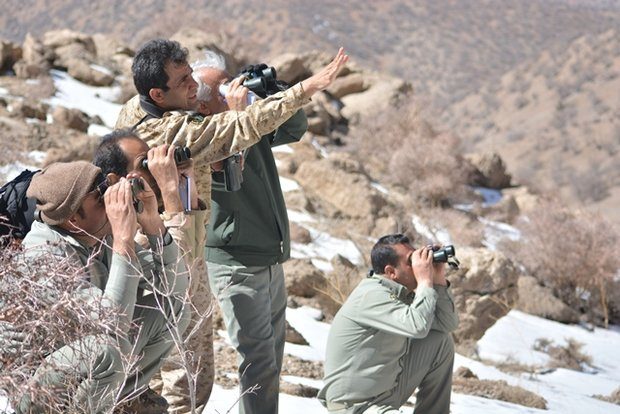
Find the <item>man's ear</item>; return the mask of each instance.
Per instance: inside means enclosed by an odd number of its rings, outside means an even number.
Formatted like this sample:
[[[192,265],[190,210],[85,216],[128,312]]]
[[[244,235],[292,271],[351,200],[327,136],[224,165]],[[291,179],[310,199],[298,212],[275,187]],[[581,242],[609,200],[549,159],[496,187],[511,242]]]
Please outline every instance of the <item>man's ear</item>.
[[[209,116],[213,114],[211,112],[208,108],[206,102],[202,101],[199,101],[198,104],[198,112],[203,115],[205,116]]]
[[[396,270],[394,266],[387,264],[384,268],[384,274],[388,279],[393,280],[396,276]]]
[[[119,182],[120,180],[120,176],[113,172],[106,174],[106,178],[109,184],[109,185],[113,185]]]
[[[161,105],[163,104],[164,98],[164,91],[160,88],[151,88],[149,91],[149,96],[156,104]]]

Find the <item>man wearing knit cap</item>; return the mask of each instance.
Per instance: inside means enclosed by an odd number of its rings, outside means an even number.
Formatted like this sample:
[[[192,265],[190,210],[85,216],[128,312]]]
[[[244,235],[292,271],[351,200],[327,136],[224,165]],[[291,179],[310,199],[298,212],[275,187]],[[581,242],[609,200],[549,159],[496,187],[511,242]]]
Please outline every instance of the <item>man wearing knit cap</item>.
[[[142,391],[172,348],[168,325],[171,320],[180,320],[179,329],[182,333],[187,325],[187,311],[182,304],[188,286],[187,267],[158,213],[156,197],[147,182],[143,182],[145,190],[136,195],[143,205],[142,213],[136,213],[130,180],[123,179],[107,188],[107,183],[99,168],[85,161],[51,164],[33,177],[27,195],[37,200],[38,217],[23,242],[27,256],[59,255],[75,261],[85,272],[85,278],[91,283],[84,288],[91,294],[88,299],[121,311],[118,317],[120,332],[129,332],[123,336],[114,338],[119,342],[118,346],[110,346],[109,338],[87,337],[78,343],[67,344],[50,355],[48,360],[64,364],[73,362],[84,379],[78,387],[77,398],[83,398],[84,412],[108,412],[118,400]],[[148,389],[136,399],[141,408],[140,412],[133,409],[133,402],[124,408],[124,412],[166,413],[166,401],[156,399]],[[33,383],[49,386],[62,386],[56,373],[40,369],[34,374]],[[16,409],[17,413],[30,412],[42,412],[42,407],[25,395]],[[96,364],[86,368],[83,357],[74,360],[77,347],[94,353]],[[127,379],[123,373],[122,358],[138,357],[135,371]],[[133,241],[139,224],[148,239],[150,249],[142,249]],[[153,291],[162,293],[143,295],[143,288]],[[132,324],[138,325],[138,330],[130,329]]]

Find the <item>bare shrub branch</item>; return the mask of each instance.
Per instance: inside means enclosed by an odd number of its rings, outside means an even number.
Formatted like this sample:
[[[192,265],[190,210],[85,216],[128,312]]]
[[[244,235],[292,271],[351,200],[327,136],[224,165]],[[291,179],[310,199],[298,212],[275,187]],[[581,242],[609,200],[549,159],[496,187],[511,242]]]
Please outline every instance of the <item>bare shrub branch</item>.
[[[353,149],[365,167],[378,176],[380,182],[385,182],[405,188],[415,201],[425,205],[438,206],[446,204],[448,200],[462,191],[466,182],[463,166],[459,139],[454,135],[436,132],[422,117],[419,109],[411,99],[401,104],[397,110],[385,111],[373,119],[363,120],[364,124],[354,131],[358,136]]]
[[[13,406],[18,406],[23,396],[45,412],[60,413],[94,412],[100,409],[100,396],[79,401],[76,397],[82,382],[92,380],[91,369],[95,355],[95,344],[107,343],[111,348],[120,349],[115,338],[123,338],[126,334],[119,329],[119,312],[100,300],[91,300],[96,293],[89,285],[83,268],[77,267],[72,260],[51,253],[26,259],[24,250],[15,245],[10,245],[0,252],[0,354],[0,389],[5,390]],[[51,359],[50,355],[64,347],[72,352],[72,360],[69,364],[61,358]],[[49,387],[48,380],[54,383],[59,379],[62,387]],[[117,390],[108,390],[112,395]]]

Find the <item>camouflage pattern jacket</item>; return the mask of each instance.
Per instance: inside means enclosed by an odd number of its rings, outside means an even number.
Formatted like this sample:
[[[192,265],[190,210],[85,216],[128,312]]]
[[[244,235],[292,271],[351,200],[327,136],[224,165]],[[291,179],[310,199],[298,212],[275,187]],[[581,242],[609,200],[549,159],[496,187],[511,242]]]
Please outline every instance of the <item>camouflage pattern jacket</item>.
[[[243,111],[228,111],[210,116],[206,116],[184,111],[163,111],[138,95],[129,100],[122,108],[116,124],[117,129],[134,127],[139,136],[151,147],[164,144],[174,144],[178,146],[189,146],[195,163],[197,187],[200,198],[209,204],[211,198],[211,175],[210,164],[228,157],[260,141],[261,137],[275,130],[310,100],[304,97],[302,86],[298,84],[285,91],[272,95],[249,106]],[[145,108],[152,109],[149,118]]]

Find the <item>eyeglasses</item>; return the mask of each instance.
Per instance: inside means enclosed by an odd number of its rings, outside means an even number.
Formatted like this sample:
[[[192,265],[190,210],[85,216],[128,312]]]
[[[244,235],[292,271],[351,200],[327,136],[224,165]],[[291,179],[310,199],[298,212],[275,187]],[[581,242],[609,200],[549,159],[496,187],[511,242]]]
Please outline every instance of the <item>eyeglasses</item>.
[[[94,185],[94,188],[89,192],[92,193],[96,192],[98,202],[103,203],[104,201],[104,195],[109,186],[108,182],[106,177],[102,175],[98,183]]]

